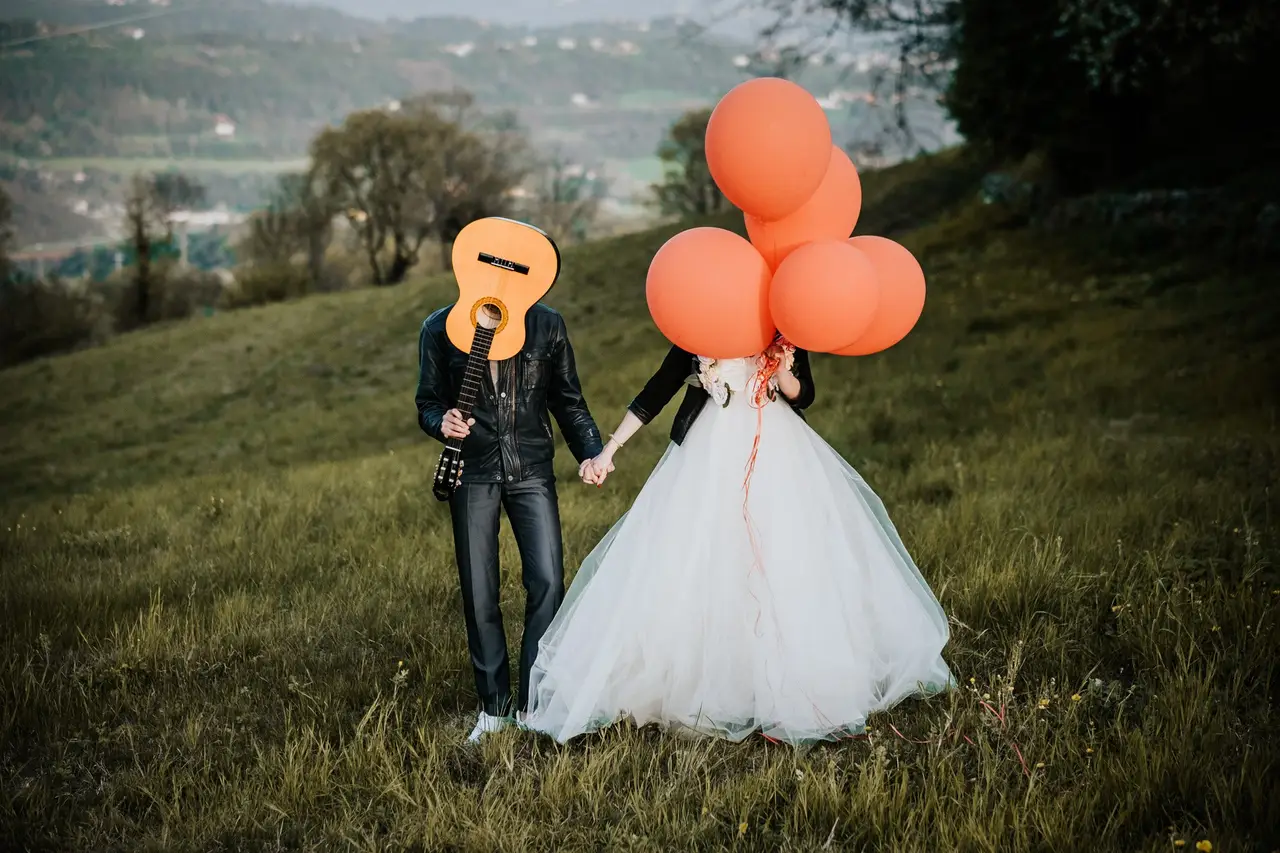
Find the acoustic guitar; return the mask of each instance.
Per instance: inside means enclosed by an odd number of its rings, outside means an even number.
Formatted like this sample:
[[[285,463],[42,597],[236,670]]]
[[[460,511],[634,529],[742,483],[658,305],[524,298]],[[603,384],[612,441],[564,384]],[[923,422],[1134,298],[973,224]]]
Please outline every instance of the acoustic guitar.
[[[560,270],[560,254],[553,240],[543,231],[525,223],[501,217],[490,217],[472,221],[456,236],[452,251],[453,270],[460,296],[446,318],[446,334],[452,344],[469,355],[455,406],[465,420],[469,419],[490,360],[501,361],[519,354],[526,340],[525,314],[553,287]],[[447,501],[461,481],[463,439],[447,439],[435,473],[433,493],[439,501]]]

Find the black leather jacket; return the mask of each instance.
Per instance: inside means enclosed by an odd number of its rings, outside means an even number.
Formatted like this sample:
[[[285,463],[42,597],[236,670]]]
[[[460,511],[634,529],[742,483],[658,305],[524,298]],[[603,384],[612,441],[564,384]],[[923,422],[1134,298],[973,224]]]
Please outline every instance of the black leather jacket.
[[[686,382],[699,371],[698,356],[672,345],[662,364],[628,407],[645,425],[660,413],[683,385],[687,389],[673,422],[670,435],[672,442],[680,445],[711,395],[700,385],[693,385]],[[792,372],[800,384],[800,392],[795,400],[788,400],[793,409],[803,418],[803,410],[811,405],[816,397],[808,351],[796,348]]]
[[[482,391],[471,412],[475,422],[462,445],[462,482],[509,482],[553,476],[554,441],[549,414],[555,418],[571,452],[581,462],[602,452],[601,437],[581,390],[573,352],[561,314],[539,302],[526,313],[526,342],[519,355],[500,362],[496,389],[486,364]],[[416,395],[419,425],[425,433],[442,442],[441,424],[445,412],[454,407],[469,355],[453,345],[444,331],[449,305],[430,315],[421,326],[419,349],[420,374]]]

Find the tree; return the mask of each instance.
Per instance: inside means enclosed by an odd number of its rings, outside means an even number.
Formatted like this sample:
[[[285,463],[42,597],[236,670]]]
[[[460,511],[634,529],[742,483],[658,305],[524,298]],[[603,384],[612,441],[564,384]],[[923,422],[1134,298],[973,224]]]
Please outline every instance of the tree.
[[[158,242],[171,246],[173,241],[173,216],[178,210],[200,205],[204,198],[204,187],[180,173],[158,173],[150,176],[138,174],[132,179],[125,203],[125,227],[136,257],[134,312],[138,323],[145,324],[152,318],[154,281],[152,271],[153,252]]]
[[[320,284],[323,272],[324,258],[332,236],[335,211],[328,196],[308,173],[291,173],[280,176],[268,205],[251,218],[243,249],[252,261],[265,264],[288,264],[299,254],[305,254],[309,279],[313,289]]]
[[[905,94],[913,84],[945,92],[945,104],[964,137],[1004,161],[1043,151],[1054,176],[1066,190],[1085,190],[1099,185],[1175,181],[1180,186],[1204,180],[1221,180],[1239,169],[1267,164],[1278,140],[1257,98],[1257,81],[1280,78],[1280,19],[1271,0],[1058,0],[1052,3],[991,0],[816,0],[817,7],[844,28],[881,34],[894,43],[898,58],[895,92]],[[770,0],[783,18],[793,20],[815,7],[792,0]],[[898,108],[905,112],[906,97],[898,97]]]
[[[662,214],[682,216],[704,216],[730,210],[730,204],[719,190],[710,174],[705,151],[705,136],[711,110],[706,108],[687,112],[674,123],[657,151],[663,167],[663,180],[652,187]]]
[[[910,109],[915,96],[940,96],[947,90],[955,64],[955,36],[960,26],[960,0],[778,0],[765,0],[765,7],[774,13],[774,20],[761,31],[761,38],[767,43],[784,43],[778,52],[782,69],[794,68],[810,56],[827,52],[831,37],[839,33],[856,32],[873,36],[890,56],[886,65],[871,70],[871,87],[878,102],[891,104],[892,110],[876,144],[893,139],[901,149],[921,148]],[[1043,8],[1053,8],[1054,3],[1037,3]],[[813,26],[820,17],[825,27]]]
[[[504,134],[482,135],[442,116],[438,104],[415,100],[396,112],[372,110],[351,114],[341,127],[324,130],[311,145],[312,173],[332,208],[344,212],[366,253],[375,285],[399,283],[417,262],[422,243],[430,237],[439,240],[447,263],[447,245],[465,224],[475,218],[501,214],[509,208],[511,195],[522,177],[512,141]],[[391,260],[384,262],[383,254],[389,247]]]
[[[597,171],[578,164],[570,163],[561,151],[557,150],[544,161],[536,175],[527,208],[527,219],[551,235],[556,242],[562,244],[585,240],[598,215],[600,204],[607,191],[606,183]]]

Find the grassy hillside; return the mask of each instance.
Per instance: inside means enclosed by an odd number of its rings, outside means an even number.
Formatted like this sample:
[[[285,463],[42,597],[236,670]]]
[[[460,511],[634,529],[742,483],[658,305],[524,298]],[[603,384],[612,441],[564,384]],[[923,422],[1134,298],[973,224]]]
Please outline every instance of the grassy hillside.
[[[0,621],[0,840],[41,849],[800,850],[1167,850],[1209,839],[1219,852],[1280,846],[1277,702],[1280,592],[1274,522],[1280,455],[1274,395],[1280,353],[1273,269],[1228,269],[1183,255],[1121,253],[1096,235],[1048,235],[1016,227],[974,202],[974,175],[951,155],[867,177],[863,231],[900,234],[929,272],[930,298],[920,325],[900,347],[868,359],[815,358],[818,399],[810,421],[877,489],[953,622],[949,659],[963,686],[952,694],[873,717],[869,737],[800,753],[754,740],[739,746],[675,739],[623,727],[565,748],[515,732],[466,748],[473,698],[446,513],[428,493],[437,450],[414,425],[415,341],[421,318],[452,295],[448,280],[435,279],[201,319],[126,336],[101,348],[0,373]],[[549,302],[566,313],[592,409],[608,431],[665,349],[644,308],[643,271],[671,228],[571,250]],[[567,453],[559,461],[569,571],[634,497],[663,448],[671,411],[629,443],[604,490],[577,485]],[[513,636],[523,604],[514,545],[504,531],[504,604]]]

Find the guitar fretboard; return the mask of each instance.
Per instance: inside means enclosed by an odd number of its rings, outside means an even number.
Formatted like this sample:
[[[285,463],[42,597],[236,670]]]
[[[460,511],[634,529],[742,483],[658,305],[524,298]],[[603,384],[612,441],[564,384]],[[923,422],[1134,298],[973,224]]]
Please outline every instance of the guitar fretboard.
[[[488,364],[488,355],[497,330],[476,326],[475,333],[467,364],[459,391],[456,407],[465,421],[469,418],[481,388],[484,372]],[[462,439],[453,439],[448,443],[452,446],[461,447]]]

